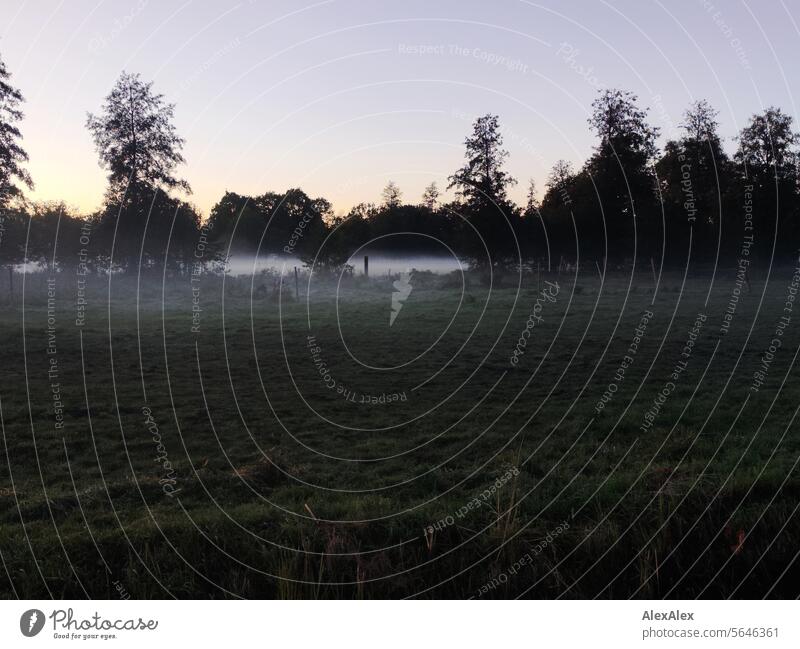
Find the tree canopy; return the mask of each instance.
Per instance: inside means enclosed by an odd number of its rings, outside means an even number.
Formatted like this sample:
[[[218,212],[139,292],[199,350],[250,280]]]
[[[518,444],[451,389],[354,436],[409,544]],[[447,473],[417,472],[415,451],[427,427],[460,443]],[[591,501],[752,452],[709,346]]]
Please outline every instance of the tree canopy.
[[[191,189],[187,181],[178,178],[174,173],[177,166],[186,162],[181,153],[185,142],[178,134],[173,123],[174,104],[165,103],[163,95],[154,93],[151,84],[143,82],[139,75],[123,72],[106,98],[101,112],[97,115],[88,114],[86,125],[92,135],[102,166],[108,170],[109,195],[112,200],[118,200],[131,188],[138,189],[141,184],[152,190],[158,188],[167,191],[177,189],[190,194]]]
[[[23,113],[20,107],[24,100],[22,93],[9,82],[11,77],[4,62],[0,57],[0,208],[8,205],[10,201],[22,195],[16,182],[18,182],[32,190],[33,182],[30,175],[23,165],[28,161],[28,155],[21,145],[22,135],[17,123],[23,119]]]

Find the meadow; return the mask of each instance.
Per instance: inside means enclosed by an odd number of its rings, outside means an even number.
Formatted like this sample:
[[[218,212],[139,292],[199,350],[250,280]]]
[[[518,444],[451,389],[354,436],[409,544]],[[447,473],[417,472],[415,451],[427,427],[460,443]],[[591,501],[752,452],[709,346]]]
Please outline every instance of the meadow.
[[[794,268],[764,270],[742,285],[733,270],[664,273],[612,271],[602,278],[589,267],[575,271],[493,275],[412,273],[409,292],[389,327],[395,277],[298,278],[263,273],[253,278],[130,276],[82,278],[71,272],[26,275],[24,292],[0,311],[0,406],[3,443],[0,447],[0,593],[3,597],[260,598],[592,598],[797,597],[800,593],[797,459],[799,307],[788,306]]]

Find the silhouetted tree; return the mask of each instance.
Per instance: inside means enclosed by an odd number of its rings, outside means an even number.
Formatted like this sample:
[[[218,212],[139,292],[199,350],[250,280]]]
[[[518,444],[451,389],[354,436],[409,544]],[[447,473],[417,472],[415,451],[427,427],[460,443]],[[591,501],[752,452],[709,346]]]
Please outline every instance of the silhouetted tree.
[[[325,198],[311,198],[300,189],[294,188],[283,193],[269,192],[259,196],[251,197],[227,192],[212,210],[208,223],[208,228],[217,247],[224,252],[255,254],[287,254],[303,258],[309,255],[313,256],[328,231],[326,222],[333,219],[331,205]]]
[[[704,99],[693,103],[686,111],[681,126],[684,135],[680,140],[667,142],[663,156],[656,165],[666,224],[666,243],[669,255],[684,263],[689,256],[689,234],[691,230],[693,243],[691,255],[695,259],[712,260],[716,258],[719,243],[721,216],[724,212],[724,203],[731,185],[732,168],[730,160],[722,148],[721,138],[718,134],[717,112]]]
[[[368,203],[361,203],[351,208],[347,215],[334,217],[330,224],[331,232],[324,246],[319,248],[318,263],[333,269],[339,269],[346,263],[355,250],[367,243],[372,238],[371,229],[371,223],[378,211],[375,205]]]
[[[559,191],[567,187],[569,181],[571,181],[575,174],[572,164],[568,161],[560,159],[553,166],[547,180],[546,186],[547,192]]]
[[[402,194],[399,188],[394,181],[389,181],[382,192],[383,204],[389,208],[397,208],[401,203]]]
[[[225,254],[232,253],[253,253],[257,250],[265,225],[264,215],[259,209],[259,205],[253,197],[238,194],[234,192],[226,192],[211,210],[208,222],[212,240]]]
[[[178,189],[191,193],[189,183],[174,176],[174,169],[185,161],[181,153],[185,141],[179,137],[173,124],[174,104],[165,104],[163,95],[153,93],[152,83],[142,82],[139,75],[123,72],[107,97],[101,114],[97,116],[90,113],[87,118],[87,127],[92,134],[100,159],[101,165],[109,171],[109,192],[114,200],[120,200],[130,186],[144,185],[149,189],[160,188],[165,190]]]
[[[67,267],[74,268],[79,262],[79,252],[83,246],[81,244],[81,229],[87,221],[62,202],[36,202],[30,208],[30,229],[28,240],[27,260],[45,264],[50,267]]]
[[[546,191],[541,203],[540,208],[545,238],[550,247],[550,253],[556,253],[556,259],[562,254],[569,254],[574,248],[571,208],[575,191],[576,176],[571,163],[564,160],[558,160],[554,165],[548,177],[546,184]]]
[[[466,164],[449,178],[448,188],[456,188],[458,196],[472,207],[480,208],[488,204],[499,204],[507,202],[507,188],[517,183],[503,168],[503,165],[509,153],[503,148],[503,139],[497,116],[488,114],[474,121],[472,135],[465,139],[466,153]]]
[[[22,93],[9,82],[11,77],[4,62],[0,58],[0,266],[8,270],[9,301],[13,301],[14,287],[14,266],[23,262],[27,256],[26,244],[28,216],[23,209],[22,193],[17,183],[32,189],[33,183],[29,173],[23,166],[28,160],[28,156],[21,144],[22,136],[17,124],[23,117],[21,106],[24,100]]]
[[[288,189],[283,195],[276,196],[270,201],[262,201],[262,208],[268,217],[263,249],[271,252],[291,254],[303,258],[316,253],[327,232],[326,221],[332,219],[332,208],[330,202],[323,198],[311,198],[300,189]]]
[[[216,259],[216,251],[208,245],[202,251],[197,248],[201,218],[195,207],[188,203],[168,195],[162,191],[155,191],[149,206],[149,218],[146,230],[143,236],[142,261],[145,267],[165,268],[171,271],[184,274],[190,270],[192,263],[199,261],[210,262]],[[203,254],[198,257],[195,252]]]
[[[619,257],[633,257],[635,232],[638,239],[640,254],[652,254],[658,237],[657,204],[655,198],[656,183],[652,168],[657,151],[655,142],[659,130],[646,123],[646,111],[638,108],[635,94],[614,89],[602,91],[592,105],[593,113],[588,121],[600,140],[585,168],[596,186],[599,202],[593,198],[592,204],[576,206],[574,212],[578,223],[581,245],[597,253],[597,243],[603,241],[604,220],[611,255]]]
[[[458,208],[473,228],[463,228],[461,249],[473,265],[496,263],[517,253],[516,237],[520,222],[518,210],[507,198],[507,189],[517,182],[502,167],[509,153],[503,148],[503,139],[497,116],[487,114],[474,121],[472,134],[465,139],[466,159],[465,165],[449,178],[448,188],[455,188],[461,204]]]
[[[764,257],[771,254],[774,242],[778,253],[796,253],[798,232],[798,198],[797,193],[798,171],[798,157],[797,146],[800,141],[800,135],[792,130],[792,118],[778,108],[770,107],[763,114],[755,115],[739,135],[739,146],[734,158],[740,170],[742,184],[753,186],[753,202],[755,246]]]
[[[0,264],[7,270],[9,302],[14,302],[14,267],[26,261],[27,255],[27,230],[29,217],[21,207],[15,206],[10,206],[0,210]]]
[[[23,164],[28,161],[28,155],[21,145],[22,134],[16,124],[24,117],[20,107],[24,100],[21,92],[10,84],[10,75],[4,63],[0,58],[0,208],[6,208],[11,200],[22,194],[14,181],[18,181],[30,189],[34,188],[33,183],[28,171],[24,169]]]
[[[176,167],[185,162],[181,152],[185,141],[177,135],[173,122],[174,105],[165,103],[162,95],[153,92],[151,83],[142,82],[138,74],[123,73],[107,97],[100,115],[88,114],[86,125],[93,137],[102,166],[108,170],[109,187],[98,234],[113,246],[115,261],[127,266],[142,253],[151,255],[152,260],[160,257],[163,242],[156,242],[154,250],[142,249],[142,244],[155,242],[153,236],[145,237],[145,232],[155,226],[156,220],[172,219],[178,206],[158,195],[176,189],[191,193],[189,184],[175,175]]]
[[[535,181],[532,177],[529,181],[525,207],[522,212],[522,222],[519,230],[521,251],[524,257],[533,257],[545,251],[543,244],[546,240],[546,233],[543,228],[543,223],[541,218],[540,205]]]
[[[526,200],[526,205],[525,209],[526,215],[530,213],[535,213],[539,208],[539,203],[535,181],[532,177],[529,181],[528,190]]]
[[[769,107],[763,114],[753,115],[750,122],[739,134],[739,147],[735,156],[736,161],[747,166],[752,173],[761,174],[771,178],[776,176],[780,180],[796,181],[798,154],[795,147],[798,143],[800,135],[792,130],[792,117],[782,112],[781,108]]]
[[[422,203],[429,211],[435,211],[437,207],[440,194],[436,182],[432,182],[424,190],[422,198]]]

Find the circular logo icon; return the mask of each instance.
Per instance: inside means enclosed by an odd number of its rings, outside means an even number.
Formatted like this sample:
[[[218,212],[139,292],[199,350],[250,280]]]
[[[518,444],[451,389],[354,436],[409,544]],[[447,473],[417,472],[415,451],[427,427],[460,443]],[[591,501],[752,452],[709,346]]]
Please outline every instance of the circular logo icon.
[[[20,629],[23,635],[27,637],[32,637],[37,635],[43,628],[45,621],[44,613],[40,610],[36,609],[30,609],[22,614],[20,621]]]

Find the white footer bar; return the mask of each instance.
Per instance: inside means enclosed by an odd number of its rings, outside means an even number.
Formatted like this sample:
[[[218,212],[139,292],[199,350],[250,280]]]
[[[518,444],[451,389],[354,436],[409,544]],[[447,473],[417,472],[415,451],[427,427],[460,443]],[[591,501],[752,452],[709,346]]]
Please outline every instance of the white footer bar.
[[[0,647],[83,646],[99,643],[116,647],[255,647],[395,648],[443,646],[461,649],[496,647],[640,647],[652,646],[800,647],[800,604],[793,601],[620,601],[417,601],[389,602],[314,601],[300,602],[272,601],[130,601],[0,602]]]

